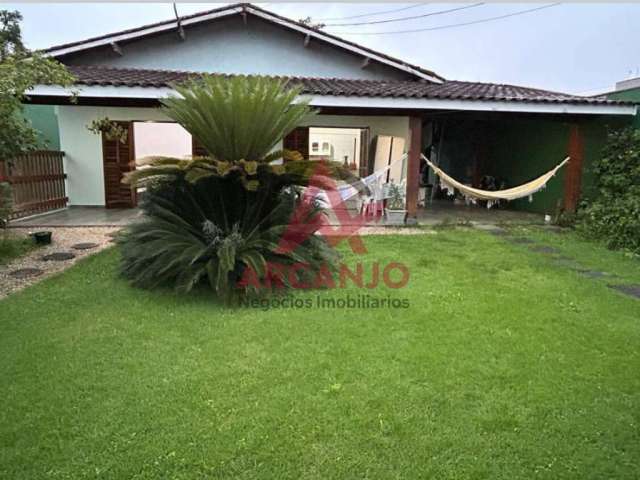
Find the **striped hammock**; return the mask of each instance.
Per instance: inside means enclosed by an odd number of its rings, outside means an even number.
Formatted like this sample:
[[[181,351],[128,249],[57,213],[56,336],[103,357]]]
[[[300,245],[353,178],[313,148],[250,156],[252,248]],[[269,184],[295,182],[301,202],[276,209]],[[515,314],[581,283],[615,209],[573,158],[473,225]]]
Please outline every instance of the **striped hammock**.
[[[475,204],[479,200],[483,200],[487,201],[487,207],[490,208],[495,204],[502,200],[510,201],[521,198],[528,197],[531,202],[532,195],[545,187],[547,183],[557,172],[562,167],[571,159],[567,156],[564,160],[551,170],[531,181],[516,187],[502,190],[492,191],[483,190],[471,187],[461,183],[448,175],[423,155],[421,156],[433,170],[440,179],[442,187],[452,196],[457,189],[466,199]]]

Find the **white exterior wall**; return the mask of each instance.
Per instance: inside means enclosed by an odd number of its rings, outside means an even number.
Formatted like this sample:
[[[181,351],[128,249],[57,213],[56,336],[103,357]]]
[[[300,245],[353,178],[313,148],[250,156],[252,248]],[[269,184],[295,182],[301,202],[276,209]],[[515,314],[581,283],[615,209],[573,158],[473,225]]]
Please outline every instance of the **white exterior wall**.
[[[150,120],[165,121],[170,120],[155,108],[105,107],[73,106],[58,106],[58,116],[61,150],[65,152],[64,166],[67,177],[66,187],[70,205],[105,206],[105,194],[101,135],[90,132],[86,127],[94,120],[107,117],[113,120],[131,121],[136,120]]]
[[[174,123],[142,122],[134,122],[135,154],[135,158],[142,158],[148,156],[167,156],[181,158],[185,158],[192,155],[192,136],[181,125]]]
[[[91,132],[85,127],[95,120],[106,117],[112,120],[131,121],[169,121],[159,109],[153,108],[66,106],[58,106],[58,113],[61,150],[65,152],[65,171],[67,175],[67,193],[70,205],[104,206],[104,180],[101,136]],[[353,116],[315,115],[304,120],[303,126],[370,128],[372,140],[376,135],[386,135],[397,136],[408,139],[409,131],[409,118],[388,116]]]
[[[72,65],[99,65],[125,68],[145,68],[220,73],[302,76],[309,77],[336,77],[358,79],[409,79],[409,75],[398,70],[373,62],[365,68],[361,68],[364,57],[343,51],[314,39],[305,48],[303,35],[276,26],[254,17],[249,17],[245,26],[239,15],[226,19],[186,28],[186,39],[181,41],[176,31],[119,45],[123,55],[116,54],[110,46],[84,53],[64,57],[63,62]]]

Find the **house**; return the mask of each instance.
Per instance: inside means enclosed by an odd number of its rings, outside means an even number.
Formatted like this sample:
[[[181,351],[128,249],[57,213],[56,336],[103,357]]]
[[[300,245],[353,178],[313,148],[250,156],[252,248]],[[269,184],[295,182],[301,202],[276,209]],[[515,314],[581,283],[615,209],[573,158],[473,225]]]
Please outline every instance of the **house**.
[[[638,104],[640,103],[640,77],[636,77],[616,82],[615,90],[604,94],[599,94],[600,97],[604,96],[612,100],[626,101]],[[640,112],[638,112],[633,123],[636,128],[640,128]]]
[[[30,95],[31,105],[55,105],[60,150],[64,151],[69,204],[114,207],[134,207],[136,196],[120,183],[122,175],[135,167],[136,124],[169,121],[159,109],[159,99],[172,92],[171,84],[204,72],[228,75],[264,75],[282,77],[300,86],[319,112],[283,140],[284,147],[299,150],[305,157],[334,154],[350,163],[357,157],[357,167],[362,175],[372,171],[372,147],[377,136],[401,137],[408,154],[403,170],[406,177],[409,219],[417,218],[420,153],[436,158],[446,171],[475,185],[487,173],[504,179],[506,185],[515,185],[547,171],[569,153],[573,160],[531,204],[515,201],[515,207],[551,213],[560,200],[567,209],[574,209],[588,176],[585,172],[603,140],[606,125],[620,125],[632,121],[637,106],[630,102],[599,97],[589,98],[519,86],[449,80],[428,69],[370,49],[249,4],[235,4],[192,15],[49,48],[43,53],[64,63],[76,77],[77,103],[70,103],[70,90],[55,86],[38,85]],[[94,120],[105,117],[121,122],[130,134],[123,145],[97,136],[85,128]],[[334,138],[341,133],[353,142],[351,153],[329,140],[314,140],[319,135]],[[192,152],[197,153],[199,147],[192,144]]]

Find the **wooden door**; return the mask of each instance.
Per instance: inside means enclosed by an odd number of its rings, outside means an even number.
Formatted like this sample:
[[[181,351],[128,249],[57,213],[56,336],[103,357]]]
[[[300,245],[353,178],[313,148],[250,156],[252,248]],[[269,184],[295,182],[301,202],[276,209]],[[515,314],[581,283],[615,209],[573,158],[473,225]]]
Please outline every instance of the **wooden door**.
[[[105,204],[107,208],[133,208],[137,205],[136,191],[128,185],[121,183],[125,173],[135,170],[135,158],[133,124],[132,122],[116,122],[127,130],[127,137],[124,143],[118,140],[108,140],[102,134],[103,157],[105,192]]]
[[[372,173],[371,170],[369,158],[369,143],[370,133],[368,128],[360,130],[360,141],[359,164],[359,175],[362,179]]]
[[[283,148],[287,150],[297,151],[307,160],[309,157],[309,127],[297,127],[283,139]]]
[[[198,157],[209,156],[209,154],[202,144],[194,137],[192,135],[192,157]]]

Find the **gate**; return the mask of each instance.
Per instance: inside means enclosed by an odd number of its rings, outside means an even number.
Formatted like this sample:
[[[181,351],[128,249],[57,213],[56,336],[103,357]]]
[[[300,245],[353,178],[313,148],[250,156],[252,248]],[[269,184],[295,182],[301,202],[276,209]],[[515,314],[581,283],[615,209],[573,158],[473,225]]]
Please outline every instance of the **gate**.
[[[66,195],[65,184],[66,175],[64,171],[63,163],[64,151],[38,150],[23,154],[12,160],[0,161],[0,181],[5,181],[12,185],[13,199],[13,212],[9,219],[14,219],[66,207],[68,199]]]

